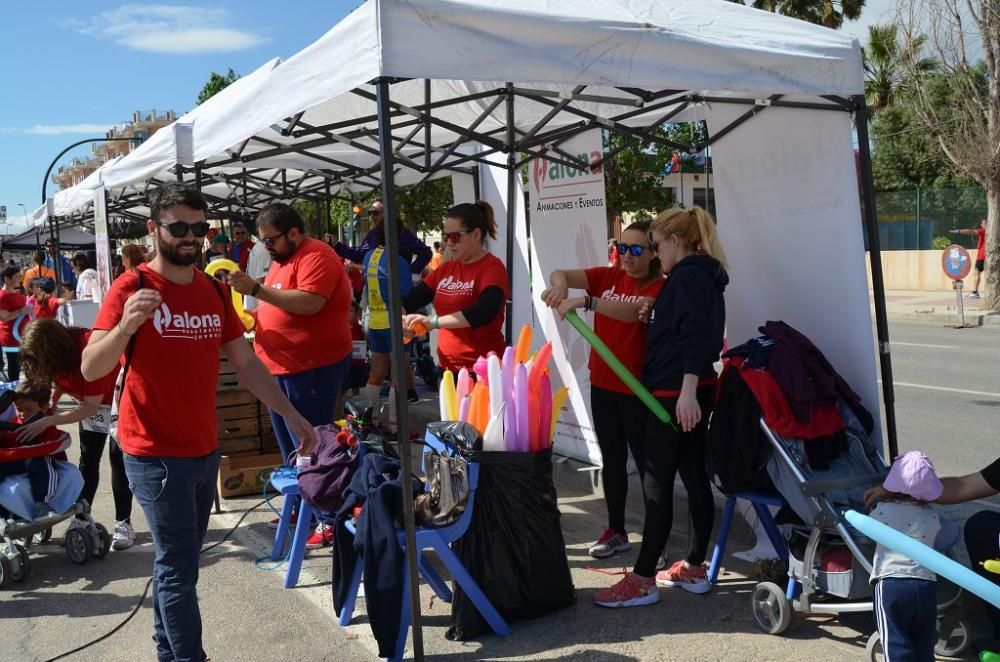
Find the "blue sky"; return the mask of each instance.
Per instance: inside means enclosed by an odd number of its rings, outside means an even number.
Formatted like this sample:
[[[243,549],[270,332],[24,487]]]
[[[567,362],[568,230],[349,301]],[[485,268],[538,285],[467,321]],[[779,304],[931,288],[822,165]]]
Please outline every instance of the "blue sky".
[[[289,3],[219,0],[195,5],[51,0],[4,3],[4,30],[0,40],[0,82],[5,93],[0,108],[0,205],[7,205],[9,227],[0,230],[13,231],[23,224],[23,202],[29,213],[41,204],[41,184],[47,165],[64,147],[84,138],[102,136],[109,126],[128,121],[134,111],[175,110],[179,115],[193,107],[198,93],[212,71],[223,73],[230,67],[245,75],[272,57],[287,58],[320,37],[362,0],[298,0]],[[868,24],[884,16],[893,0],[870,0],[862,20],[844,28],[863,40]],[[88,145],[70,152],[60,163],[91,153]]]

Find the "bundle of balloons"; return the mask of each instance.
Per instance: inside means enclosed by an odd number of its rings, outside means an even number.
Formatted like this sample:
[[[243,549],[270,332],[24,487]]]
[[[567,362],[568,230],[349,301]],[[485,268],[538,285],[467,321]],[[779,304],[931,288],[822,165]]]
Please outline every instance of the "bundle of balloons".
[[[547,342],[533,356],[529,356],[532,339],[531,327],[525,325],[520,331],[516,345],[506,347],[501,358],[494,352],[477,360],[471,373],[463,367],[456,376],[449,370],[445,370],[440,387],[440,416],[442,421],[462,421],[473,425],[483,436],[484,451],[537,452],[548,449],[552,444],[558,416],[569,392],[565,386],[553,392],[548,366],[552,355],[552,344]]]

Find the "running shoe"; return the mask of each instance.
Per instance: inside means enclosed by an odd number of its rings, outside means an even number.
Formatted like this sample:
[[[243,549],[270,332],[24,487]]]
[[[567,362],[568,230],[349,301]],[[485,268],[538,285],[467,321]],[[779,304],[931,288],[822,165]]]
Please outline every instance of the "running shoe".
[[[618,532],[611,528],[606,528],[603,534],[600,538],[589,550],[589,554],[594,558],[600,559],[609,557],[615,554],[627,551],[631,549],[631,544],[628,539],[627,534],[623,532]]]
[[[308,537],[305,543],[305,549],[309,550],[322,548],[333,544],[333,536],[334,530],[332,525],[321,523],[315,529],[313,533]]]
[[[691,593],[703,594],[708,592],[712,589],[704,566],[690,567],[685,566],[683,560],[679,560],[668,569],[656,574],[656,584],[665,587],[679,587]]]
[[[280,522],[280,518],[274,518],[268,522],[269,528],[276,529],[278,528]],[[297,524],[297,513],[293,513],[290,519],[289,526],[294,528]]]
[[[135,534],[134,529],[130,522],[126,521],[116,521],[113,530],[111,545],[111,549],[115,551],[120,551],[129,548],[134,545],[135,539]]]
[[[660,597],[659,592],[654,579],[643,579],[631,572],[627,572],[622,580],[614,585],[595,594],[593,600],[596,605],[609,608],[623,608],[649,605],[657,603]]]

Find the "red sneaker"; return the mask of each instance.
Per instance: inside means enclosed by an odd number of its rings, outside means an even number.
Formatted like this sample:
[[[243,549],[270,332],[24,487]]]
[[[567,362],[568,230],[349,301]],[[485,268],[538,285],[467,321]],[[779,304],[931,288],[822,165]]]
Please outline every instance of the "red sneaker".
[[[704,566],[688,567],[683,560],[679,560],[668,569],[656,574],[656,584],[665,587],[679,587],[687,591],[697,594],[704,594],[712,589]]]
[[[642,578],[629,571],[621,581],[610,587],[596,593],[593,598],[594,603],[603,607],[613,608],[634,607],[654,604],[658,602],[660,597],[656,583],[653,578],[647,579]]]
[[[305,549],[309,550],[322,548],[333,544],[333,536],[334,530],[332,525],[321,523],[315,529],[313,533],[308,537],[305,543]]]
[[[277,518],[270,520],[268,524],[269,528],[276,529],[278,528],[280,522],[280,518]],[[289,526],[293,528],[297,525],[297,513],[293,513],[290,519]]]

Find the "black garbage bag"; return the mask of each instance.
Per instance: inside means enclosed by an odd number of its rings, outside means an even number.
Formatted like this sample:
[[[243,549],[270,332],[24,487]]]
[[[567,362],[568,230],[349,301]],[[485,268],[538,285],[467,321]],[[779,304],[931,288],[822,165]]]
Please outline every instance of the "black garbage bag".
[[[471,459],[481,464],[472,520],[466,534],[452,546],[456,554],[500,614],[509,622],[534,618],[567,607],[575,602],[575,594],[565,549],[552,471],[552,452],[548,451],[538,453],[476,452]],[[456,584],[451,613],[451,624],[445,636],[449,639],[463,642],[491,630],[467,595]]]
[[[464,452],[482,450],[482,438],[478,430],[469,423],[458,421],[440,421],[427,424],[427,430],[439,439],[454,448]]]

